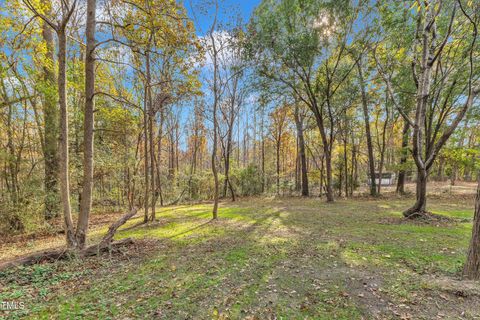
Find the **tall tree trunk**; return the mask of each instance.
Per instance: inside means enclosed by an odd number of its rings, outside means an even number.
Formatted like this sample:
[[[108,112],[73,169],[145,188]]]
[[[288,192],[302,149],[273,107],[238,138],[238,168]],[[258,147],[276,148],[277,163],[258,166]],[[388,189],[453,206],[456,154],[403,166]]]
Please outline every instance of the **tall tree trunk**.
[[[235,200],[235,193],[229,176],[230,170],[230,159],[232,151],[232,140],[234,120],[234,112],[232,109],[228,125],[227,139],[226,144],[226,148],[224,158],[225,176],[223,194],[225,198],[228,190],[226,189],[230,190],[231,196],[233,203]]]
[[[95,44],[96,14],[96,0],[87,0],[87,7],[86,34],[85,76],[85,100],[84,123],[84,160],[83,165],[84,171],[82,196],[76,234],[77,247],[82,250],[85,246],[88,229],[88,224],[92,201],[94,154],[94,109],[95,79],[95,60],[94,56]]]
[[[368,105],[367,96],[365,91],[365,87],[362,69],[360,62],[357,62],[357,66],[360,84],[361,90],[362,104],[362,108],[366,134],[368,157],[369,172],[370,178],[370,195],[375,196],[377,195],[376,183],[375,174],[375,168],[372,139],[370,127],[370,123]]]
[[[154,118],[153,111],[151,111],[149,118],[149,127],[148,129],[149,133],[149,137],[150,145],[149,143],[150,163],[151,163],[150,168],[150,178],[152,194],[151,197],[151,209],[150,220],[153,221],[156,219],[155,212],[157,196],[157,191],[155,181],[156,183],[155,168],[155,151],[154,134],[154,130],[153,126]]]
[[[377,186],[377,192],[380,196],[381,193],[382,179],[384,165],[385,151],[386,150],[382,150],[380,155],[380,159],[378,171],[379,181],[377,182],[379,182]],[[383,147],[382,149],[384,149]]]
[[[295,187],[295,191],[299,191],[301,190],[300,171],[300,158],[299,151],[298,132],[297,134],[296,139],[296,143],[295,162],[295,166],[294,170],[295,174],[294,175]]]
[[[480,279],[480,171],[477,178],[478,180],[477,194],[476,196],[474,217],[472,229],[472,235],[465,265],[464,264],[463,275],[468,278],[478,280]]]
[[[264,111],[262,107],[261,122],[261,140],[262,138],[261,145],[261,172],[262,178],[261,185],[261,189],[262,195],[265,191],[265,144],[264,125]]]
[[[147,223],[149,219],[148,215],[149,209],[149,186],[150,188],[149,179],[149,171],[148,138],[148,123],[147,94],[148,96],[147,89],[147,85],[145,85],[144,94],[144,102],[143,119],[143,123],[144,129],[143,127],[144,145],[144,201],[143,205],[144,209],[144,223]]]
[[[324,152],[326,174],[325,185],[325,190],[327,202],[334,202],[334,197],[332,183],[333,183],[332,174],[332,160],[331,155],[332,157],[331,149],[333,141],[329,141],[324,125],[323,120],[318,111],[318,108],[316,108],[315,117],[322,141],[323,152]]]
[[[56,78],[54,72],[54,46],[53,33],[51,27],[45,22],[43,22],[42,29],[42,34],[46,47],[46,58],[49,62],[43,65],[43,80],[48,90],[45,90],[43,104],[44,126],[44,151],[43,149],[45,165],[44,169],[45,175],[44,179],[45,195],[45,206],[44,215],[46,220],[53,218],[58,216],[60,208],[58,184],[58,150],[59,118],[57,103],[57,92],[50,89],[55,87]]]
[[[7,141],[8,157],[6,158],[5,171],[5,179],[7,187],[8,192],[11,198],[13,205],[17,205],[18,198],[18,194],[17,173],[15,168],[16,156],[16,152],[14,142],[13,134],[14,130],[13,125],[13,112],[14,108],[13,104],[9,103],[8,104],[7,119]],[[1,81],[2,88],[3,98],[8,102],[7,93],[7,90],[3,81]]]
[[[213,99],[214,97],[213,106],[213,144],[212,148],[211,161],[212,171],[214,178],[214,203],[212,211],[212,219],[215,220],[218,218],[219,187],[219,183],[218,174],[216,163],[217,150],[218,138],[218,128],[217,113],[218,105],[220,98],[220,94],[218,85],[219,79],[219,70],[218,51],[214,34],[215,26],[216,28],[218,9],[218,1],[215,1],[215,15],[209,35],[211,41],[212,47],[213,75]]]
[[[276,145],[276,192],[278,196],[280,193],[280,151],[281,143],[280,141],[281,137],[278,137],[278,139]]]
[[[257,163],[257,112],[255,107],[253,110],[253,133],[253,151],[252,155],[253,157],[252,162],[256,167]]]
[[[76,247],[76,243],[74,231],[74,227],[71,214],[70,194],[69,171],[69,152],[68,147],[69,143],[68,136],[68,115],[67,104],[66,81],[66,57],[67,37],[64,29],[59,29],[57,33],[58,37],[58,79],[57,77],[59,95],[60,115],[60,175],[61,195],[64,217],[65,230],[67,246],[70,247]]]
[[[148,108],[147,106],[148,114],[148,130],[149,150],[150,160],[149,158],[150,166],[150,181],[151,185],[150,189],[152,194],[150,200],[151,198],[151,209],[150,220],[153,221],[155,220],[155,213],[156,201],[157,197],[155,193],[156,193],[155,182],[156,179],[155,174],[155,154],[154,131],[153,124],[155,117],[155,112],[153,108],[152,98],[151,81],[150,56],[149,51],[146,54],[146,72],[147,92],[147,96]]]
[[[399,170],[397,183],[396,192],[403,195],[405,192],[406,170],[405,167],[407,161],[408,151],[407,149],[409,140],[409,129],[410,127],[407,121],[404,121],[404,124],[402,132],[401,156],[400,161],[400,168]]]
[[[266,177],[265,168],[265,141],[263,136],[262,135],[261,150],[261,171],[262,177],[261,190],[263,194],[265,192],[265,188],[266,180],[265,182]]]
[[[340,165],[338,167],[338,196],[340,197],[342,196],[343,184],[343,167],[344,166]]]
[[[417,199],[414,205],[402,213],[406,217],[413,216],[424,213],[426,202],[426,183],[427,169],[423,157],[425,147],[423,142],[426,122],[426,107],[430,93],[431,81],[432,65],[429,61],[429,33],[435,26],[435,19],[433,15],[434,8],[427,8],[427,18],[420,27],[422,31],[422,47],[421,64],[420,68],[422,71],[419,77],[417,92],[415,119],[413,127],[413,136],[412,140],[413,144],[412,153],[417,169],[417,179],[416,183],[417,195]],[[428,28],[424,27],[428,24]]]
[[[388,91],[386,94],[385,108],[386,112],[382,133],[382,137],[381,146],[379,142],[380,160],[378,169],[379,177],[379,183],[377,187],[377,193],[381,195],[382,178],[384,166],[385,159],[386,145],[387,127],[389,122],[389,115],[390,115],[388,107]]]
[[[302,196],[308,196],[309,194],[308,178],[307,169],[307,163],[306,159],[305,144],[303,128],[303,121],[299,114],[299,108],[297,104],[295,106],[295,111],[294,115],[297,132],[298,143],[300,160],[301,174],[301,184]]]
[[[295,147],[296,145],[295,154],[295,159],[294,178],[294,185],[295,185],[294,189],[295,191],[299,191],[301,190],[300,173],[300,166],[299,162],[300,162],[299,152],[298,139],[298,135],[296,136]]]
[[[163,206],[164,202],[163,197],[163,193],[161,181],[161,167],[162,147],[163,133],[164,115],[163,108],[161,105],[160,116],[160,121],[158,130],[157,155],[156,162],[157,172],[157,176],[158,194],[160,201],[160,206]]]
[[[346,132],[344,132],[345,136],[343,139],[343,152],[344,172],[344,180],[345,184],[344,187],[345,193],[345,197],[348,197],[349,195],[349,185],[348,172],[349,174],[348,165],[347,146],[347,139]]]
[[[213,130],[214,130],[213,137],[213,143],[211,159],[212,171],[214,178],[214,204],[212,214],[213,219],[218,219],[218,214],[219,182],[217,168],[216,164],[217,142],[217,120],[216,116],[217,112],[217,101],[215,101],[213,111],[213,125],[214,123]]]
[[[379,179],[377,187],[377,194],[381,194],[382,181],[385,158],[386,146],[386,130],[388,119],[388,111],[387,114],[383,128],[382,135],[382,141],[381,146],[379,143],[380,159],[380,160],[378,164],[378,173]]]

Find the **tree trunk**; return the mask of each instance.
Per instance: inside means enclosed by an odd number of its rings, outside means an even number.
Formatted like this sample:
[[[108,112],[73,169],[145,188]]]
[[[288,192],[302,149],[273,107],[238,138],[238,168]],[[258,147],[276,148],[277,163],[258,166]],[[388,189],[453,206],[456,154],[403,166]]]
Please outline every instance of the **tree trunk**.
[[[227,150],[224,163],[225,169],[225,176],[224,183],[223,196],[226,197],[227,195],[227,190],[229,190],[231,195],[231,198],[232,202],[236,202],[235,191],[231,182],[229,174],[230,162],[230,157],[231,151],[228,150],[232,147],[228,146],[227,145]]]
[[[299,148],[298,135],[297,133],[296,142],[295,162],[294,174],[295,190],[295,191],[299,191],[301,190],[300,171],[300,161]]]
[[[381,153],[379,165],[378,171],[379,181],[377,188],[377,194],[380,195],[381,193],[382,179],[384,163],[384,151],[381,152]]]
[[[303,129],[303,122],[299,114],[298,105],[295,105],[295,123],[296,123],[298,143],[300,159],[301,177],[301,190],[302,196],[308,196],[309,194],[308,178],[307,169],[307,165],[305,147],[305,143]]]
[[[8,155],[5,167],[8,165],[8,170],[5,168],[5,178],[8,192],[10,195],[13,205],[17,205],[18,197],[18,186],[17,179],[18,173],[15,167],[16,157],[16,152],[14,144],[13,132],[14,132],[12,123],[14,106],[10,103],[8,104],[7,121],[7,143]],[[0,83],[2,84],[3,94],[6,101],[7,93],[7,89],[6,89],[3,81]]]
[[[227,197],[228,185],[228,165],[226,160],[226,156],[225,153],[223,157],[224,159],[224,174],[225,176],[223,181],[222,198],[226,198]]]
[[[405,167],[407,160],[408,151],[407,150],[409,139],[409,126],[408,122],[404,121],[404,124],[402,132],[401,156],[400,161],[400,170],[399,170],[397,183],[396,192],[400,194],[405,194],[405,188],[406,172]]]
[[[149,207],[149,173],[148,140],[148,121],[147,98],[147,88],[145,85],[144,94],[144,102],[143,119],[143,123],[144,129],[143,127],[144,143],[144,184],[145,182],[144,189],[144,201],[143,205],[144,209],[144,223],[147,223],[149,219],[148,215]]]
[[[214,130],[213,137],[213,143],[211,159],[212,171],[214,178],[214,204],[212,212],[213,218],[213,219],[217,219],[218,217],[218,209],[219,187],[219,182],[217,169],[216,164],[217,142],[217,121],[216,117],[217,109],[217,104],[215,100],[214,104],[213,115],[213,121],[214,125],[213,130]]]
[[[476,199],[475,206],[474,218],[472,230],[472,235],[465,265],[464,264],[463,275],[467,278],[476,280],[480,280],[480,171],[477,178],[478,179],[478,183]]]
[[[351,176],[350,191],[350,195],[352,198],[354,191],[355,187],[357,183],[357,172],[358,168],[357,157],[357,146],[355,145],[353,137],[352,138],[352,153],[351,158],[352,156]]]
[[[261,173],[262,177],[261,188],[262,195],[264,193],[266,188],[265,183],[266,185],[265,176],[265,144],[264,125],[264,112],[262,108],[261,130],[261,140],[262,138],[261,145]]]
[[[437,180],[441,182],[443,182],[444,178],[444,171],[445,159],[442,155],[439,159],[437,173]]]
[[[332,178],[331,149],[331,145],[333,142],[333,140],[329,142],[325,128],[323,122],[323,120],[318,111],[318,108],[314,108],[313,110],[316,110],[315,115],[316,122],[319,129],[321,138],[325,161],[326,176],[325,185],[325,190],[327,202],[334,202],[334,197],[332,183]]]
[[[422,30],[422,40],[421,73],[419,77],[417,92],[416,103],[415,120],[413,124],[413,136],[412,140],[413,144],[412,153],[417,169],[416,194],[417,199],[414,205],[402,214],[406,217],[416,217],[425,213],[426,201],[427,165],[426,162],[422,157],[425,147],[428,154],[428,146],[424,145],[424,139],[426,119],[426,108],[430,94],[430,90],[432,83],[431,78],[432,68],[433,64],[429,62],[430,58],[430,54],[428,42],[429,35],[428,33],[435,29],[435,18],[433,14],[434,9],[430,6],[427,10],[427,21],[424,21],[425,26],[421,26]],[[432,43],[429,45],[433,47],[436,38],[432,36]],[[425,27],[428,23],[429,27]]]
[[[46,220],[53,218],[58,216],[60,208],[58,184],[58,134],[59,118],[57,104],[56,92],[48,91],[55,87],[56,78],[54,72],[54,46],[53,33],[51,27],[45,22],[43,22],[42,31],[42,35],[46,45],[46,59],[50,62],[43,66],[43,79],[48,90],[44,92],[43,110],[44,118],[44,154],[45,168],[44,166],[45,174],[44,182],[45,192],[45,208],[44,215]]]
[[[60,173],[61,199],[63,208],[65,229],[67,247],[76,247],[76,242],[74,232],[74,228],[71,213],[70,195],[69,174],[68,125],[67,95],[66,92],[66,55],[67,37],[64,29],[61,29],[57,32],[58,36],[58,84],[60,113]]]
[[[358,61],[357,66],[361,90],[362,102],[362,107],[365,126],[366,138],[367,142],[368,160],[370,179],[370,196],[377,196],[375,173],[375,168],[372,139],[370,127],[370,123],[368,106],[367,95],[366,95],[364,82],[362,70],[360,63]]]
[[[325,189],[326,187],[326,192],[327,202],[334,202],[333,190],[332,185],[332,171],[331,158],[331,154],[329,150],[327,150],[327,152],[325,155],[326,178]],[[328,149],[328,147],[323,148]]]
[[[279,137],[276,144],[276,190],[277,195],[281,194],[280,193],[280,148],[281,146],[280,141],[280,137]]]
[[[98,254],[101,252],[113,249],[115,247],[123,246],[128,244],[132,244],[133,240],[131,238],[127,238],[112,242],[113,238],[119,227],[126,223],[129,219],[135,215],[137,210],[134,207],[132,210],[124,215],[110,226],[107,232],[99,243],[78,251],[76,252],[81,258]],[[47,261],[54,261],[68,257],[71,252],[68,248],[61,248],[38,252],[17,258],[13,260],[2,263],[0,263],[0,272],[8,268],[19,266],[30,265]]]
[[[450,185],[455,187],[457,178],[458,166],[456,162],[455,162],[452,168],[450,178]],[[454,161],[456,161],[455,159]]]
[[[319,196],[320,197],[322,197],[324,190],[324,170],[325,167],[324,162],[324,155],[322,155],[320,161],[321,166],[320,167],[320,184],[319,189],[320,187]]]
[[[343,167],[344,166],[340,165],[338,167],[338,196],[340,197],[342,196],[343,184]]]
[[[235,193],[229,176],[230,170],[230,159],[232,151],[232,140],[234,120],[234,112],[232,109],[228,125],[228,130],[227,135],[226,148],[224,158],[225,176],[223,194],[225,198],[227,194],[227,189],[230,190],[231,196],[233,203],[235,200]]]
[[[416,201],[414,205],[403,213],[404,216],[408,218],[413,218],[426,212],[425,209],[426,209],[427,181],[427,172],[425,168],[420,168],[417,170],[416,189]]]
[[[345,136],[343,139],[343,152],[344,172],[344,180],[345,184],[344,187],[345,193],[345,197],[348,197],[349,193],[349,185],[348,172],[348,165],[347,146],[347,139],[346,132],[344,132]]]
[[[156,162],[157,172],[157,176],[158,194],[160,201],[160,206],[164,206],[163,193],[161,181],[161,167],[162,149],[163,131],[164,117],[163,106],[161,106],[160,115],[160,121],[158,130],[157,157]]]
[[[218,104],[220,99],[220,95],[218,85],[219,78],[218,71],[218,50],[216,46],[216,42],[213,33],[215,27],[217,15],[217,11],[215,12],[215,19],[212,25],[209,36],[212,43],[212,47],[213,73],[213,93],[214,97],[213,106],[213,144],[212,148],[211,161],[212,171],[214,178],[214,204],[212,212],[212,219],[215,220],[218,218],[219,184],[218,173],[216,163],[218,136],[217,132],[218,130],[217,114]],[[216,3],[216,11],[218,9],[218,3]]]
[[[95,60],[94,56],[95,44],[96,12],[96,0],[88,0],[87,5],[86,36],[85,74],[85,100],[84,123],[84,158],[83,167],[84,171],[82,197],[76,234],[77,247],[82,250],[85,246],[88,229],[88,224],[92,201],[93,177],[93,168],[94,162],[93,158],[94,152],[94,109],[95,79]]]
[[[152,97],[151,82],[150,59],[149,53],[147,51],[146,56],[146,74],[147,88],[148,114],[148,138],[149,142],[150,168],[150,181],[151,185],[150,189],[152,194],[151,197],[151,209],[150,220],[153,221],[155,220],[155,210],[157,197],[156,193],[155,180],[155,154],[154,131],[153,124],[155,116],[155,112],[153,109]]]

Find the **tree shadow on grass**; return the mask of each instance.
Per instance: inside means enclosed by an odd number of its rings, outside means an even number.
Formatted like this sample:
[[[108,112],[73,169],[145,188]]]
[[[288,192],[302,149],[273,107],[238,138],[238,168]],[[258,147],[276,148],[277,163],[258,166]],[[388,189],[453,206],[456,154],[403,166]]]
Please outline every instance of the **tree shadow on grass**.
[[[167,224],[149,225],[153,229],[177,229],[176,220],[189,224],[203,222],[171,235],[163,232],[156,233],[158,240],[157,253],[138,262],[133,266],[118,270],[113,267],[111,274],[95,279],[98,284],[78,292],[66,301],[58,297],[48,303],[46,313],[56,312],[66,318],[79,316],[79,309],[91,317],[156,317],[168,319],[187,318],[210,319],[218,313],[234,319],[254,316],[264,319],[282,316],[288,318],[338,318],[351,319],[360,318],[360,313],[355,305],[341,294],[347,278],[342,265],[334,268],[328,264],[339,260],[327,258],[333,251],[316,248],[326,239],[318,236],[326,229],[340,222],[320,222],[331,217],[295,210],[295,206],[286,206],[280,201],[262,210],[258,206],[251,209],[251,213],[240,211],[252,219],[240,221],[223,217],[220,210],[218,221],[200,219],[193,213],[165,218]],[[193,236],[185,238],[181,245],[172,239],[181,238],[187,234]]]

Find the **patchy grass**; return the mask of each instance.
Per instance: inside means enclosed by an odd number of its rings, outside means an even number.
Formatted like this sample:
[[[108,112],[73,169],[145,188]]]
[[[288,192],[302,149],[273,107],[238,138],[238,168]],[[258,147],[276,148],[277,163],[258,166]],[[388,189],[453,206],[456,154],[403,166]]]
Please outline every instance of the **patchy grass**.
[[[458,281],[470,235],[473,204],[466,201],[454,205],[448,198],[429,203],[433,212],[458,219],[455,223],[441,225],[406,223],[401,220],[401,211],[412,201],[399,199],[367,199],[341,200],[333,204],[327,204],[318,199],[285,198],[281,199],[257,199],[232,203],[221,203],[218,221],[210,221],[210,205],[180,206],[158,209],[156,223],[134,227],[139,218],[129,222],[117,236],[137,238],[136,244],[122,253],[87,259],[83,261],[73,260],[14,269],[1,273],[0,301],[24,301],[26,309],[2,314],[5,318],[58,319],[127,319],[131,318],[196,319],[414,319],[451,318],[473,319],[480,316],[480,289],[477,284]],[[96,228],[94,236],[98,236],[107,226]]]

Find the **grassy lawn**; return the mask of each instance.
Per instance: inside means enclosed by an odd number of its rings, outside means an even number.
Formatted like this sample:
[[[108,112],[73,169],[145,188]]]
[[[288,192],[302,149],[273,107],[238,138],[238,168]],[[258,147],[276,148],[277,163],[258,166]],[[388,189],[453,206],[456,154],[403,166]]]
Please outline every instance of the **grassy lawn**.
[[[428,204],[433,212],[457,219],[455,223],[423,224],[402,221],[400,212],[413,200],[391,199],[365,200],[342,200],[330,205],[317,198],[244,199],[237,203],[221,203],[218,221],[210,221],[211,205],[177,206],[158,210],[159,221],[149,225],[133,227],[140,218],[129,222],[117,236],[137,239],[134,245],[123,252],[82,260],[73,260],[20,268],[0,273],[0,300],[20,300],[25,302],[26,309],[0,315],[7,318],[112,319],[357,319],[480,319],[480,285],[459,280],[470,235],[474,200],[433,200]]]

